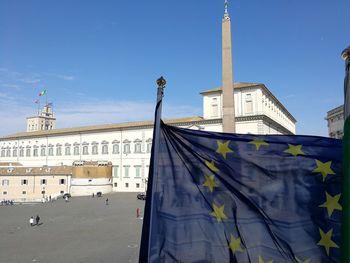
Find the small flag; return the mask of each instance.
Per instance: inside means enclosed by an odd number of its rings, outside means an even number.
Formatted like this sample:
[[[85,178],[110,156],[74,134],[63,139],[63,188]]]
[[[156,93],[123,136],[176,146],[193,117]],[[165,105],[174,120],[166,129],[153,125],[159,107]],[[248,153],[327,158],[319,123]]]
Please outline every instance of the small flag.
[[[44,90],[40,92],[39,92],[38,96],[43,96],[47,94],[47,92],[48,91]]]

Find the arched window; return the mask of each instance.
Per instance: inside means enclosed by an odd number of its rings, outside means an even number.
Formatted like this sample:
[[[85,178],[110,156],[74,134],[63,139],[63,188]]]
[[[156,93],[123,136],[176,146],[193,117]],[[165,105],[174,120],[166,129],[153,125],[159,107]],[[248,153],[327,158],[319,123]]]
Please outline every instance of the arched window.
[[[142,141],[138,139],[134,141],[135,149],[134,147],[134,152],[137,153],[141,153],[141,143]]]
[[[83,153],[81,154],[85,155],[88,155],[88,146],[86,145],[84,146],[83,147]]]
[[[26,157],[30,157],[31,155],[31,150],[32,149],[28,148],[26,150]]]
[[[102,154],[108,154],[108,144],[107,146],[106,144],[102,146]]]
[[[38,155],[38,148],[34,148],[33,152],[33,156],[37,157]]]
[[[92,153],[93,155],[97,155],[98,153],[98,146],[97,145],[93,145],[92,148]]]
[[[41,148],[41,156],[46,156],[46,148],[47,147],[43,146]]]
[[[118,154],[119,152],[119,143],[115,143],[114,145],[113,143],[113,154]]]
[[[21,147],[19,152],[19,156],[22,157],[24,156],[24,148]]]
[[[80,153],[79,148],[80,147],[76,145],[75,147],[74,145],[74,155],[79,155]]]
[[[53,156],[53,146],[49,146],[48,153],[49,156]]]
[[[17,148],[14,148],[13,151],[13,155],[12,153],[13,157],[17,157]]]

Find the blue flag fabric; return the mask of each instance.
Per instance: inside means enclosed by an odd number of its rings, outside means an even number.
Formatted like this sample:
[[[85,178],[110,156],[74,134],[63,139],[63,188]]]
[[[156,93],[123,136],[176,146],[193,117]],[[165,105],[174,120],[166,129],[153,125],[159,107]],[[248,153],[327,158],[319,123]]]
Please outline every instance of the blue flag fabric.
[[[290,262],[304,263],[339,262],[341,207],[341,188],[342,146],[340,140],[311,136],[261,135],[244,135],[197,131],[168,126],[162,123],[158,156],[158,174],[153,174],[150,167],[149,185],[140,254],[140,262],[243,262],[269,263]]]

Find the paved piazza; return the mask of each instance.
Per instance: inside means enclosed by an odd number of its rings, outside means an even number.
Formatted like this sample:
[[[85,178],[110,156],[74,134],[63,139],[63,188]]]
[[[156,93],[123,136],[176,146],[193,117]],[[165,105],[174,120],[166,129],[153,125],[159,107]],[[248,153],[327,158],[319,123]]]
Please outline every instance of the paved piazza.
[[[0,206],[0,262],[23,263],[30,262],[53,263],[83,263],[138,262],[139,247],[142,225],[142,220],[136,218],[136,207],[140,208],[142,217],[145,202],[136,199],[136,193],[113,193],[99,198],[85,197],[73,197],[66,203],[62,198],[51,203],[39,204],[28,204],[9,206]],[[39,214],[42,224],[38,226],[31,227],[29,223],[29,217]],[[107,197],[109,201],[109,205],[104,204]]]

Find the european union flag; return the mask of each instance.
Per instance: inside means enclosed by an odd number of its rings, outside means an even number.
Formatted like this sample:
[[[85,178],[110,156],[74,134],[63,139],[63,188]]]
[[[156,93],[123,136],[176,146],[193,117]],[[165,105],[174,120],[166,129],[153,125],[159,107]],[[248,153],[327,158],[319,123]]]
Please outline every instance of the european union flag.
[[[314,136],[256,135],[227,134],[183,129],[162,124],[160,136],[157,173],[153,174],[151,168],[149,188],[140,254],[140,262],[243,262],[269,263],[290,262],[304,263],[339,262],[341,207],[341,187],[342,145],[340,140]]]

